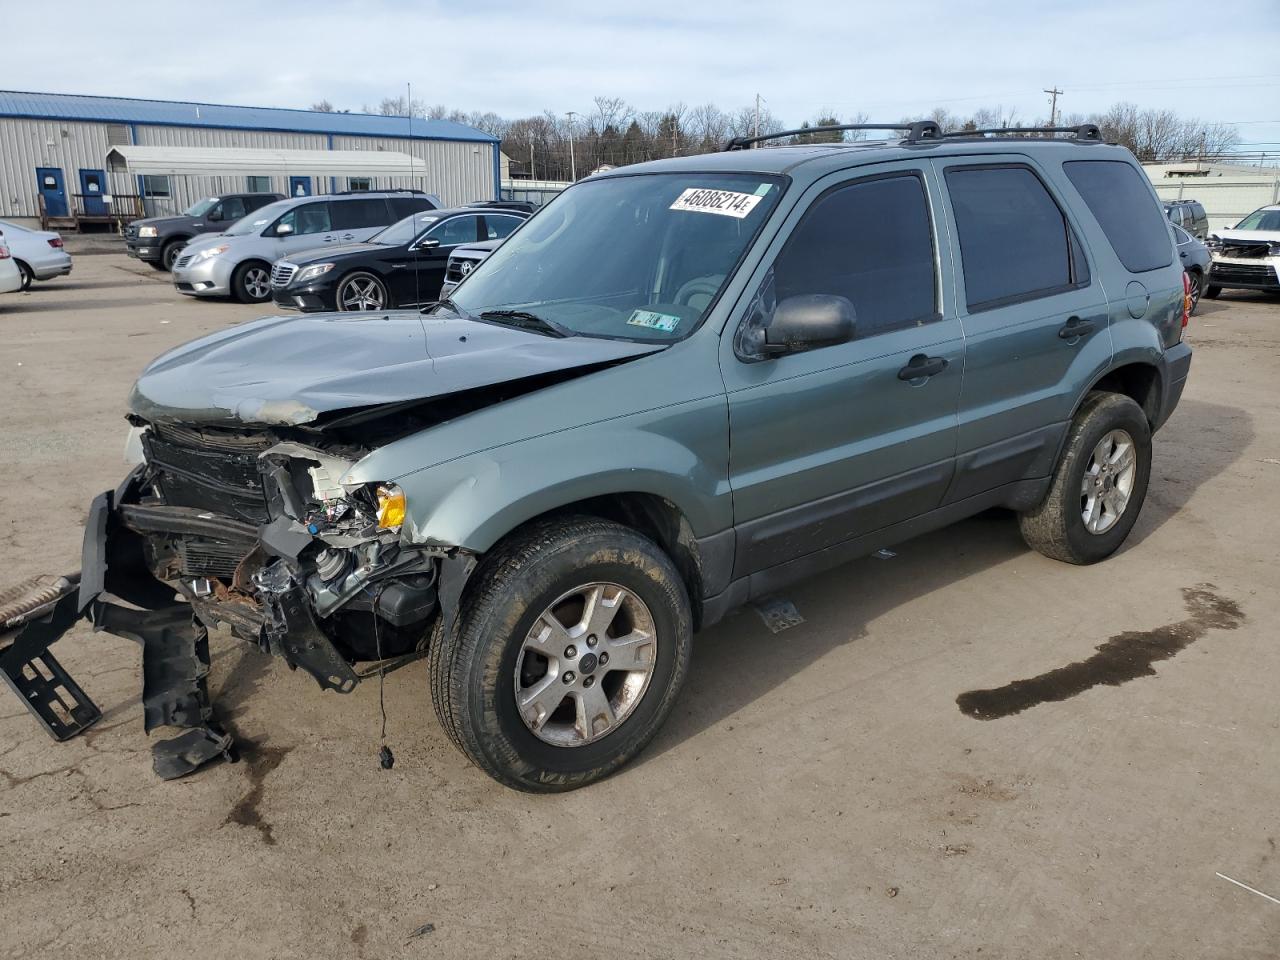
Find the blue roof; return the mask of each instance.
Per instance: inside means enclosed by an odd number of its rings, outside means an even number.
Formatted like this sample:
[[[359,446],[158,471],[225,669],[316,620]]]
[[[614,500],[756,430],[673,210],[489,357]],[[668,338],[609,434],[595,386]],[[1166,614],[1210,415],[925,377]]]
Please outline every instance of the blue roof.
[[[331,113],[282,108],[233,106],[202,103],[0,90],[0,116],[176,126],[213,127],[343,135],[356,135],[441,140],[497,142],[498,138],[466,125],[444,120],[413,119],[411,132],[407,118],[365,114]]]

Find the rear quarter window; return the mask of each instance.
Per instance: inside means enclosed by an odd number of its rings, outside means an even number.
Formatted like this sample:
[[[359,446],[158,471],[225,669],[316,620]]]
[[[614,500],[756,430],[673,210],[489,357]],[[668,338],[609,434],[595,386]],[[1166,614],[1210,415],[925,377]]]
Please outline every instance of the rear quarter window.
[[[1092,160],[1088,161],[1069,161],[1063,164],[1064,171],[1089,208],[1124,267],[1131,273],[1140,273],[1168,266],[1172,261],[1172,245],[1159,208],[1143,175],[1129,163],[1122,161]]]

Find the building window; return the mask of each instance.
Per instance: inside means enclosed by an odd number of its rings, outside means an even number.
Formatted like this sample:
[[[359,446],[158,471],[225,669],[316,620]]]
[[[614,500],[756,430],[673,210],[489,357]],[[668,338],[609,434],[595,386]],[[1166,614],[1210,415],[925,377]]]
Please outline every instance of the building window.
[[[248,192],[257,193],[263,193],[270,192],[272,187],[271,178],[268,176],[247,176],[247,188]]]
[[[373,189],[372,184],[372,178],[366,177],[350,177],[348,180],[348,190],[353,191],[369,191]]]
[[[142,187],[144,195],[150,198],[166,198],[171,197],[169,177],[165,175],[142,175]]]

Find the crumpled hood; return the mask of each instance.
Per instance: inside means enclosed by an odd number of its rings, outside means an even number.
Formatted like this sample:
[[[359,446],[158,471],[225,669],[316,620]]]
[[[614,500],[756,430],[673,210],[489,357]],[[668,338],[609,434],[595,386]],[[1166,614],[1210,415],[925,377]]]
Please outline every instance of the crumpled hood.
[[[1238,240],[1261,242],[1280,243],[1280,231],[1270,230],[1222,229],[1210,231],[1210,237],[1217,237],[1225,241]]]
[[[559,338],[447,315],[424,316],[410,310],[381,313],[326,313],[268,317],[207,336],[170,351],[152,362],[137,380],[128,402],[132,412],[145,419],[208,424],[304,425],[331,411],[424,399],[533,376],[641,356],[661,350],[665,345],[579,337]]]

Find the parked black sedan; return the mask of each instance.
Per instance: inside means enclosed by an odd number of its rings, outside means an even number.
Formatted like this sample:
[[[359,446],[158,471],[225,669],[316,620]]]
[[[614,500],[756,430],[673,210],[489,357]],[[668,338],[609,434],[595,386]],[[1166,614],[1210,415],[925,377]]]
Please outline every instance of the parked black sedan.
[[[1191,300],[1190,313],[1194,314],[1204,291],[1212,260],[1211,253],[1203,242],[1179,226],[1173,225],[1177,248],[1183,268],[1190,280]]]
[[[310,250],[275,263],[272,270],[272,294],[277,306],[306,311],[365,311],[414,306],[438,300],[450,252],[460,245],[483,240],[504,238],[529,216],[524,211],[487,207],[463,207],[420,212],[393,224],[365,242]]]

